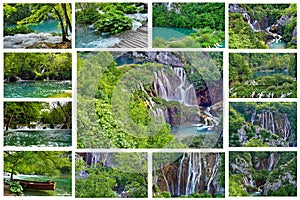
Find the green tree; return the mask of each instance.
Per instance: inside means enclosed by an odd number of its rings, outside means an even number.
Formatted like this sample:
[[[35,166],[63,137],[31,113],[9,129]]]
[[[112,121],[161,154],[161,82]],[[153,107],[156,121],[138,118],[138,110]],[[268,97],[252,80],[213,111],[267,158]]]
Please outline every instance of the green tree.
[[[33,174],[46,175],[52,177],[62,174],[63,168],[68,168],[71,174],[71,155],[69,152],[53,151],[4,151],[4,171],[11,173],[10,179],[13,180],[13,174]]]
[[[46,20],[48,16],[48,13],[54,13],[53,17],[58,18],[62,34],[62,42],[71,42],[68,38],[69,34],[69,32],[72,32],[71,17],[71,10],[72,8],[71,3],[63,3],[47,4],[43,4],[39,3],[41,4],[30,4],[31,14],[31,15],[25,18],[18,22],[18,24],[28,24],[37,23]]]

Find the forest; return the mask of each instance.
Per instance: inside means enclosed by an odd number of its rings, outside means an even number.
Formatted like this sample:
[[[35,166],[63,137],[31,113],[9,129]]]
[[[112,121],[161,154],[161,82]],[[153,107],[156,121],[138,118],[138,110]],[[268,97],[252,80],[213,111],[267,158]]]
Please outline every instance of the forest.
[[[297,46],[297,8],[296,4],[229,4],[229,48],[236,49],[295,49]]]
[[[108,153],[88,152],[76,154],[75,169],[76,174],[75,191],[75,196],[79,198],[147,198],[148,194],[148,159],[146,153]]]
[[[4,144],[7,146],[71,146],[72,142],[71,128],[72,128],[72,102],[64,102],[54,101],[52,102],[5,102],[4,105]]]
[[[225,153],[204,153],[190,152],[188,153],[153,153],[153,197],[158,198],[172,198],[176,197],[185,198],[220,198],[225,197]]]
[[[230,163],[229,182],[229,196],[282,196],[297,196],[297,152],[269,152],[264,151],[260,152],[230,152],[229,163]]]
[[[230,146],[235,147],[297,147],[297,104],[292,102],[273,102],[269,103],[259,102],[254,103],[250,102],[246,103],[241,102],[237,103],[231,102],[229,109],[229,126],[230,134],[229,140]]]
[[[4,48],[13,48],[56,49],[62,49],[71,48],[72,22],[72,8],[71,3],[56,3],[52,4],[38,3],[15,3],[13,4],[3,3],[4,21]]]
[[[297,98],[297,55],[292,53],[231,53],[229,56],[229,96],[233,98]]]
[[[72,97],[72,86],[71,82],[72,78],[72,55],[69,53],[4,53],[4,97],[9,98],[34,97],[38,98],[45,97]]]
[[[224,3],[170,3],[153,3],[153,45],[151,46],[158,48],[225,48],[225,7]]]
[[[222,147],[222,117],[223,113],[222,96],[222,54],[213,52],[108,52],[80,52],[78,56],[77,97],[77,148],[186,148],[190,147],[199,148]]]
[[[147,47],[147,25],[148,13],[147,15],[148,8],[147,4],[130,2],[126,3],[105,3],[76,3],[76,47],[81,48],[99,48],[116,47],[121,48],[117,43],[123,43],[122,40],[126,41],[128,48],[139,47]]]
[[[3,155],[4,157],[4,189],[5,187],[4,194],[6,196],[72,196],[72,156],[71,152],[53,151],[4,151]],[[55,182],[56,186],[54,190],[44,190],[28,189],[21,181],[33,181],[46,182],[50,181]]]

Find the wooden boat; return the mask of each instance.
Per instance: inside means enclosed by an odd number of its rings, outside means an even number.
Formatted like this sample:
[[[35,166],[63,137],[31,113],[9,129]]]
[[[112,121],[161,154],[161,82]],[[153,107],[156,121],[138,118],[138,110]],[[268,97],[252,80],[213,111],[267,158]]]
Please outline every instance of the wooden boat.
[[[24,189],[28,189],[45,190],[55,190],[56,184],[57,183],[52,180],[51,180],[44,182],[32,181],[26,180],[14,179],[14,181],[19,182]]]

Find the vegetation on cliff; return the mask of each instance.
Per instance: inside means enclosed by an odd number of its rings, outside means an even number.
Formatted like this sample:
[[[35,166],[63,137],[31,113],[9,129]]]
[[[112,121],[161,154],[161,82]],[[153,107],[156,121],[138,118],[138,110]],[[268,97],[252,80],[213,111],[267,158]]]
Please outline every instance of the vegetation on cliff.
[[[131,198],[146,198],[148,195],[148,180],[147,178],[148,174],[147,167],[148,169],[147,155],[143,153],[79,153],[75,163],[76,179],[75,196],[78,198],[92,198],[101,197],[112,198],[116,197]],[[102,158],[98,160],[97,158]]]
[[[279,48],[277,47],[272,47],[272,43],[276,45],[276,43],[284,42],[284,47],[278,47],[281,48],[296,48],[297,42],[297,32],[295,31],[297,20],[297,9],[296,4],[229,4],[229,47],[235,49],[256,49]]]
[[[232,196],[297,196],[297,152],[230,152],[230,156],[229,161],[230,165],[229,186],[229,195]]]
[[[297,107],[296,103],[288,102],[278,102],[266,103],[262,102],[254,103],[249,102],[245,103],[240,102],[238,103],[230,103],[229,114],[230,146],[237,147],[243,146],[246,147],[260,147],[269,146],[273,147],[282,146],[286,147],[291,146],[297,146],[297,117],[296,113]]]

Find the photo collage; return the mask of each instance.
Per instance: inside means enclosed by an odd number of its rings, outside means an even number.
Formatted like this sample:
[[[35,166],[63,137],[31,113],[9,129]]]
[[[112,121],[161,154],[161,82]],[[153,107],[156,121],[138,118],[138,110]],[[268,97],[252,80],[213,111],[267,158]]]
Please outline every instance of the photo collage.
[[[2,136],[0,140],[1,182],[0,198],[36,199],[137,198],[147,199],[164,198],[221,198],[226,199],[246,197],[250,199],[265,197],[278,199],[286,196],[297,200],[298,173],[297,160],[299,149],[297,145],[298,119],[298,72],[297,15],[300,11],[297,0],[277,1],[208,0],[172,1],[139,0],[135,1],[97,0],[70,0],[39,2],[35,0],[4,0],[0,5],[1,24],[0,43],[2,50],[0,57],[0,80],[3,84],[0,90]]]

